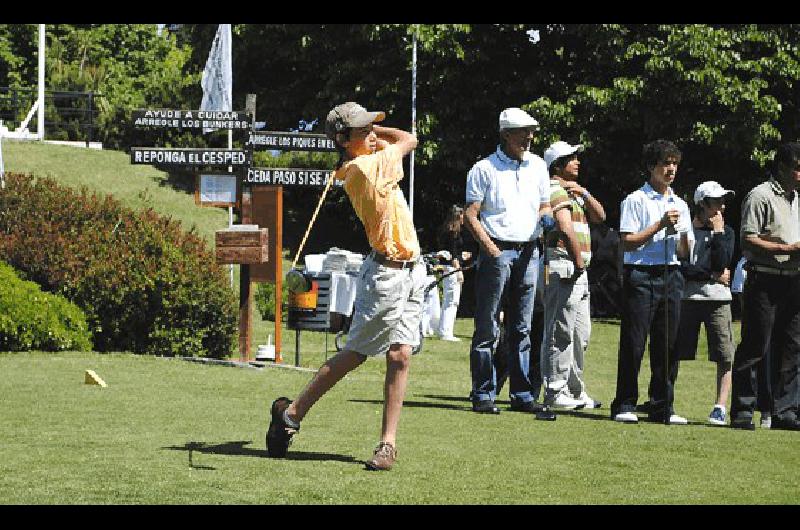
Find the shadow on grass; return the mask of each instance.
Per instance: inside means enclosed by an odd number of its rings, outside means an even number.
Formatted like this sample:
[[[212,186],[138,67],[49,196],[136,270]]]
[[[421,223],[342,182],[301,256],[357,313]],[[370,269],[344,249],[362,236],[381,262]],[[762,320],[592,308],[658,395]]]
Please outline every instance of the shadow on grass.
[[[241,456],[265,458],[269,458],[267,450],[245,447],[253,441],[233,441],[210,445],[204,442],[196,442],[192,441],[180,446],[170,446],[161,448],[164,449],[183,451],[188,451],[190,468],[197,469],[214,470],[215,468],[207,466],[197,466],[193,464],[192,455],[194,451],[204,454],[211,454],[233,456]],[[366,463],[348,455],[340,455],[328,453],[322,453],[295,451],[289,451],[284,459],[288,460],[309,461],[335,461],[362,465]]]
[[[404,407],[415,408],[435,408],[459,411],[467,411],[471,412],[471,406],[462,406],[421,401],[414,401],[404,400],[403,405]],[[384,401],[382,400],[355,399],[351,399],[350,402],[357,403],[365,403],[383,405]]]

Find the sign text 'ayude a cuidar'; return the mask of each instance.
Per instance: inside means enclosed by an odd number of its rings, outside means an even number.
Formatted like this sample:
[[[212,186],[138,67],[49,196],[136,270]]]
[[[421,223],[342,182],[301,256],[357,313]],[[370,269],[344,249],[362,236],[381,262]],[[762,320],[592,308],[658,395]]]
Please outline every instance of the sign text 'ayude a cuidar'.
[[[169,165],[180,166],[230,166],[242,168],[250,165],[250,159],[248,150],[238,149],[186,148],[165,148],[131,147],[131,164]]]
[[[336,152],[335,143],[324,135],[319,134],[268,131],[259,131],[257,132],[251,132],[249,136],[249,143],[256,149],[264,149],[290,151],[303,151]]]
[[[270,185],[320,187],[324,187],[332,176],[333,171],[329,170],[305,169],[281,168],[250,168],[243,176],[243,183],[253,185]],[[344,181],[334,180],[333,186],[342,186]]]
[[[145,128],[190,129],[202,129],[207,128],[241,130],[249,130],[251,126],[251,119],[249,114],[243,111],[179,110],[160,109],[156,110],[144,110],[140,109],[132,112],[134,127]]]

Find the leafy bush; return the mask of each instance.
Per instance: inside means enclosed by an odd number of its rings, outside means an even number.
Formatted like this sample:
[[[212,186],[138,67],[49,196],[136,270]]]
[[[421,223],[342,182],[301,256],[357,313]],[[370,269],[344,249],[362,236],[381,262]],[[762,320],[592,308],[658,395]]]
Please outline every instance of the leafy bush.
[[[9,265],[0,261],[0,351],[44,350],[49,351],[74,350],[91,350],[91,338],[85,316],[79,307],[60,296],[43,292],[36,283],[22,280]]]
[[[94,348],[99,351],[121,350],[160,355],[204,355],[221,358],[230,352],[236,330],[237,317],[234,296],[212,254],[193,230],[183,232],[179,222],[149,210],[135,212],[124,207],[110,196],[91,194],[84,188],[79,192],[58,186],[51,178],[35,179],[29,175],[7,174],[7,188],[0,195],[0,256],[46,290],[62,294],[84,310],[93,336]]]
[[[256,307],[262,316],[263,320],[275,321],[275,285],[271,283],[261,282],[257,284],[254,300]],[[288,289],[282,288],[282,303],[283,313],[286,313],[288,304]]]

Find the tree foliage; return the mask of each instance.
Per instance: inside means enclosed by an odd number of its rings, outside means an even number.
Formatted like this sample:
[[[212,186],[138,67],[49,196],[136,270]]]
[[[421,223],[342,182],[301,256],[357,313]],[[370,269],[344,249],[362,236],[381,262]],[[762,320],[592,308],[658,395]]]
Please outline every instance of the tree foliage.
[[[348,99],[388,112],[387,124],[408,129],[411,125],[411,48],[415,38],[418,48],[416,129],[421,142],[415,153],[414,190],[416,221],[424,245],[429,246],[449,204],[463,202],[465,177],[470,165],[496,148],[498,112],[509,105],[529,110],[543,126],[531,149],[540,154],[556,138],[587,144],[581,178],[605,203],[611,226],[617,223],[618,207],[624,195],[639,186],[644,178],[640,160],[642,144],[662,136],[676,141],[685,153],[676,188],[687,195],[700,180],[715,179],[737,192],[739,197],[763,177],[777,142],[798,139],[799,25],[755,24],[722,25],[588,24],[238,24],[233,26],[234,108],[243,109],[246,93],[257,94],[257,118],[273,130],[292,130],[300,120],[317,120],[319,133],[329,108]],[[184,25],[178,35],[155,35],[155,25],[62,25],[49,27],[49,76],[58,88],[101,90],[109,106],[102,121],[104,138],[113,145],[193,145],[218,142],[215,136],[133,133],[126,118],[132,108],[197,108],[201,97],[199,81],[217,25]],[[0,84],[30,83],[35,52],[35,26],[0,26]],[[366,243],[345,197],[333,195],[321,214],[319,231],[309,240],[309,251],[324,250],[333,244],[358,250]],[[296,246],[318,197],[312,190],[286,191],[286,247]],[[313,164],[323,162],[304,155],[286,155],[292,164]]]

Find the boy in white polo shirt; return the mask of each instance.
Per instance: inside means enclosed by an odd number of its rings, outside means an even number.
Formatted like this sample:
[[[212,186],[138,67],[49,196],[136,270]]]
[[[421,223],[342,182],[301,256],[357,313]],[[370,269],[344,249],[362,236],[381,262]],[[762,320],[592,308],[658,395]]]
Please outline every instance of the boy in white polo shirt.
[[[675,414],[672,409],[673,395],[672,374],[677,371],[678,360],[673,351],[679,317],[684,281],[679,269],[679,258],[688,256],[693,236],[688,205],[671,189],[681,157],[681,151],[671,141],[657,140],[644,146],[643,159],[649,173],[649,180],[640,188],[626,197],[621,206],[620,233],[624,252],[623,291],[616,395],[611,406],[611,417],[617,422],[634,423],[639,421],[635,413],[638,396],[638,377],[646,342],[649,334],[652,400],[649,415],[649,420],[673,424],[686,424],[687,420]],[[665,311],[669,322],[668,345],[665,335]]]

